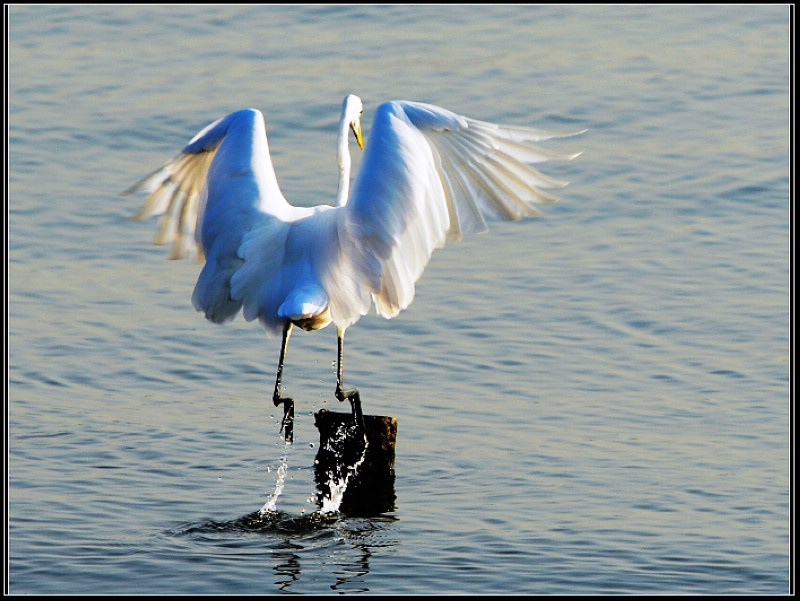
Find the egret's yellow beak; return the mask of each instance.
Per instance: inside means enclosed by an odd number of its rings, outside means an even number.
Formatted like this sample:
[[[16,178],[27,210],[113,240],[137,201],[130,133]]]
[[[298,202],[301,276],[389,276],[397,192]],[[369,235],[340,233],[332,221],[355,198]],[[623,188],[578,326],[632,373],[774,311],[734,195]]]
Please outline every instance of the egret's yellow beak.
[[[356,141],[360,149],[364,150],[363,149],[362,129],[360,123],[354,123],[350,126],[355,136]]]

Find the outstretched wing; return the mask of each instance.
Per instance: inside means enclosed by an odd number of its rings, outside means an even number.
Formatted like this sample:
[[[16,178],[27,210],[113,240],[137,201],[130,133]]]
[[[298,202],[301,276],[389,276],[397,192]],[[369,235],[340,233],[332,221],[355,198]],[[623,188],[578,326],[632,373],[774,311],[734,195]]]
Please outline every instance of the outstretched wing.
[[[433,105],[395,100],[381,105],[377,110],[360,169],[347,205],[344,221],[349,231],[357,231],[361,241],[362,264],[369,267],[369,277],[375,282],[377,265],[367,259],[374,257],[380,265],[380,282],[372,296],[379,314],[391,318],[411,303],[416,284],[433,252],[448,240],[460,240],[463,233],[486,231],[488,219],[514,220],[539,214],[534,205],[554,202],[557,198],[541,190],[562,187],[567,183],[544,175],[529,165],[552,159],[569,160],[581,154],[562,155],[538,148],[531,143],[568,134],[554,134],[521,127],[508,127],[470,119]]]
[[[219,323],[232,319],[241,309],[246,293],[232,294],[232,277],[242,265],[244,259],[240,251],[243,241],[250,231],[289,219],[296,211],[284,198],[279,188],[270,156],[263,114],[256,109],[243,109],[211,123],[194,137],[179,155],[126,192],[142,189],[149,192],[149,198],[134,218],[163,214],[155,243],[173,243],[170,258],[179,258],[192,249],[206,260],[192,296],[192,305],[210,320]]]
[[[246,194],[228,195],[214,201],[219,205],[226,203],[224,208],[237,209],[233,204],[241,205],[247,209],[261,205],[261,211],[288,204],[281,194],[270,158],[263,115],[257,109],[244,109],[233,113],[210,124],[193,137],[178,155],[158,169],[121,193],[127,195],[140,191],[149,194],[143,206],[131,219],[137,220],[156,215],[161,216],[153,243],[157,245],[171,244],[169,259],[180,259],[190,253],[204,259],[204,244],[201,233],[207,195],[206,186],[211,165],[224,142],[224,155],[215,162],[212,186],[220,190],[230,189],[231,179],[236,179],[239,191],[244,190]],[[242,182],[248,179],[251,185],[242,187]]]

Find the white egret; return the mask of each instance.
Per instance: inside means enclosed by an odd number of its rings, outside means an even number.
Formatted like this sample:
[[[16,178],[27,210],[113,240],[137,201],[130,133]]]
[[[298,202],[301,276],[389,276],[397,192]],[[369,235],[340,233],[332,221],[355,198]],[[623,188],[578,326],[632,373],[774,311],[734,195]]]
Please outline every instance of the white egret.
[[[379,315],[392,319],[414,299],[415,285],[435,249],[467,232],[486,231],[486,219],[514,220],[539,214],[533,205],[557,200],[540,189],[561,187],[567,183],[545,176],[529,165],[552,159],[570,160],[581,153],[565,155],[539,149],[533,142],[566,135],[477,121],[427,103],[390,101],[378,106],[360,169],[350,192],[349,131],[353,132],[360,148],[362,101],[351,94],[344,99],[338,138],[339,183],[335,206],[294,207],[281,194],[270,156],[263,114],[255,109],[239,110],[204,127],[174,159],[123,193],[142,190],[150,194],[134,219],[162,214],[155,244],[172,244],[171,258],[179,258],[191,251],[206,259],[192,296],[193,306],[215,324],[232,320],[241,310],[246,321],[259,320],[269,336],[283,332],[273,402],[284,407],[282,426],[287,442],[292,440],[293,400],[282,395],[282,378],[287,346],[294,325],[309,331],[336,324],[338,339],[336,399],[350,401],[354,415],[360,419],[359,392],[343,388],[343,339],[345,331],[374,305]]]

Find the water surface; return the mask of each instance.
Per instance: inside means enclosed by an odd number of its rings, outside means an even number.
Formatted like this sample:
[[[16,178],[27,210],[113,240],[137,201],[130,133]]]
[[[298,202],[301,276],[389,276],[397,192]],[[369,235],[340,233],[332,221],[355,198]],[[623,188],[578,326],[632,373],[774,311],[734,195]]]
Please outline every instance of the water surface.
[[[11,593],[482,593],[786,593],[789,585],[789,8],[780,6],[623,7],[59,6],[9,7],[8,250],[8,584]],[[172,156],[205,124],[235,109],[253,105],[265,112],[275,167],[285,196],[298,205],[333,201],[336,186],[335,129],[342,97],[353,91],[364,98],[367,144],[372,111],[383,99],[404,98],[432,102],[478,119],[567,131],[590,130],[549,147],[585,153],[572,163],[545,165],[543,171],[572,182],[538,220],[502,225],[437,252],[417,287],[415,304],[391,322],[370,314],[347,332],[346,380],[361,390],[367,412],[397,417],[396,509],[378,517],[319,516],[311,498],[317,437],[311,412],[333,408],[335,331],[293,336],[285,385],[300,404],[285,490],[271,519],[254,519],[274,488],[283,448],[270,398],[280,341],[241,319],[222,327],[207,323],[189,304],[198,264],[165,260],[165,249],[149,246],[156,223],[128,221],[141,200],[117,194]]]

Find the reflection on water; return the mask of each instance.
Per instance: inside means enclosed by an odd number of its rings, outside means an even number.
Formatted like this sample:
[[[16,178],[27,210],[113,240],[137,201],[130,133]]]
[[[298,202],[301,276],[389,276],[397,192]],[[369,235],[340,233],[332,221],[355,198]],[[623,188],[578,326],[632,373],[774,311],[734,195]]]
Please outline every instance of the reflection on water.
[[[129,5],[16,5],[8,10],[8,582],[12,594],[239,594],[368,590],[372,593],[785,593],[790,553],[790,206],[790,6],[471,5],[467,6]],[[294,339],[288,380],[302,408],[275,516],[254,515],[272,491],[282,450],[271,398],[279,342],[241,319],[217,328],[190,307],[198,265],[170,262],[151,244],[151,227],[136,228],[127,217],[139,207],[117,194],[208,122],[245,106],[264,110],[277,175],[286,199],[306,206],[334,200],[336,183],[335,140],[341,100],[350,91],[364,98],[366,123],[379,102],[396,97],[431,102],[479,119],[562,131],[583,129],[580,160],[557,166],[553,174],[571,185],[536,221],[502,225],[436,252],[407,311],[391,321],[365,315],[350,337],[349,375],[368,400],[366,409],[398,418],[396,501],[392,517],[322,516],[310,510],[316,443],[312,414],[332,400],[335,331]]]
[[[294,584],[301,581],[305,563],[314,562],[312,568],[315,573],[319,571],[319,557],[308,553],[320,548],[331,549],[326,561],[332,590],[347,592],[370,592],[362,579],[370,573],[370,560],[376,547],[380,547],[382,551],[397,545],[398,541],[384,536],[387,526],[396,521],[394,516],[383,516],[366,519],[344,518],[334,513],[322,511],[300,516],[278,511],[265,514],[259,511],[228,521],[209,520],[199,523],[187,523],[170,528],[166,533],[170,537],[184,537],[213,546],[225,546],[228,542],[239,548],[241,535],[256,535],[263,537],[269,549],[269,560],[275,577],[274,584],[279,590],[291,591]],[[252,545],[258,545],[256,538]]]

